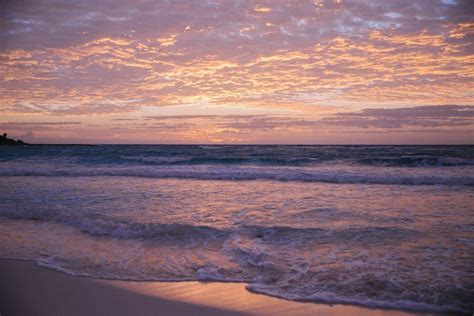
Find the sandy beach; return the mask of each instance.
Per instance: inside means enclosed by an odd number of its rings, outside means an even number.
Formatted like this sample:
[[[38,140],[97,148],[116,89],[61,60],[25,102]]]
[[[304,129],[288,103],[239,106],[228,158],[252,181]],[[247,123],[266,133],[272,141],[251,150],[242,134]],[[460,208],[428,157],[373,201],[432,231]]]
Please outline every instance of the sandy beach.
[[[330,305],[289,301],[252,293],[245,290],[245,284],[239,283],[199,282],[142,282],[111,280],[100,280],[69,275],[38,266],[32,261],[0,259],[0,314],[5,315],[369,315],[392,316],[411,315],[402,311],[381,310],[342,305]]]

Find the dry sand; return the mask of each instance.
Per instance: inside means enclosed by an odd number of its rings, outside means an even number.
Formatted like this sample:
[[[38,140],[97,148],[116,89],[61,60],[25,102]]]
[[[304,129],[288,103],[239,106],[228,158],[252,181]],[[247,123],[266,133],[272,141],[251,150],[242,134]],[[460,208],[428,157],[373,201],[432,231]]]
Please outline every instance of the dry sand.
[[[398,311],[370,309],[345,305],[334,305],[294,302],[252,293],[245,290],[245,284],[239,283],[199,282],[144,282],[104,280],[73,276],[43,268],[30,261],[0,259],[0,316],[23,315],[215,315],[347,315],[390,316],[413,315]]]

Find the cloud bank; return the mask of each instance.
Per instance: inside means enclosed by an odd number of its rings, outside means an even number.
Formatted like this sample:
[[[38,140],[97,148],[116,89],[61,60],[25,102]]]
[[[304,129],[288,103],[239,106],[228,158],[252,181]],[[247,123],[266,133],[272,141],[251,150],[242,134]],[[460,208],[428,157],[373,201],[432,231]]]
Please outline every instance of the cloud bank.
[[[216,126],[226,131],[252,128],[269,131],[284,126],[305,130],[317,128],[384,128],[393,129],[407,126],[464,128],[465,133],[470,133],[472,127],[466,106],[474,105],[474,4],[468,0],[387,1],[365,0],[260,1],[252,0],[226,1],[148,1],[132,2],[119,0],[112,3],[92,1],[5,1],[1,3],[0,64],[0,113],[9,121],[46,121],[53,116],[56,120],[76,116],[86,124],[110,123],[110,128],[120,128],[112,123],[118,114],[147,125],[146,116],[171,116],[174,110],[179,115],[202,115],[203,124],[216,125],[211,115],[226,115],[240,111],[242,115],[258,115],[265,113],[266,117],[241,118],[228,125]],[[443,116],[444,111],[457,111],[459,116]],[[185,106],[193,107],[195,111],[179,112]],[[444,104],[459,104],[457,109]]]

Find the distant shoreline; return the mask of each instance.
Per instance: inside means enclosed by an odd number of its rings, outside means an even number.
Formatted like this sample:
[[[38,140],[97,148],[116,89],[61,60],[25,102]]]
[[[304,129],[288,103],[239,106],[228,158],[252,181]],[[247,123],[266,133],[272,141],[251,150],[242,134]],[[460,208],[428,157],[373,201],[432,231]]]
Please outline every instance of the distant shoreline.
[[[0,135],[0,146],[18,146],[27,145],[29,144],[19,139],[15,140],[7,137],[7,133],[2,133],[4,134]]]

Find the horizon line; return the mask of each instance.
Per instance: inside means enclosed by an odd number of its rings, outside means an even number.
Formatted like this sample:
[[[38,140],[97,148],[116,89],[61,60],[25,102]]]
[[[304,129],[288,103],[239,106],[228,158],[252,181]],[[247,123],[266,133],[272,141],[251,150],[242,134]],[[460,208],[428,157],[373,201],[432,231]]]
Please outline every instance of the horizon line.
[[[425,143],[407,144],[399,143],[395,144],[385,143],[368,144],[360,143],[351,144],[347,143],[317,144],[293,143],[251,143],[247,144],[243,143],[218,143],[220,144],[212,143],[28,143],[19,146],[30,146],[28,145],[37,146],[118,146],[122,145],[143,146],[474,146],[474,143],[439,144],[433,143]]]

